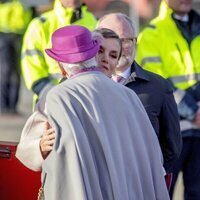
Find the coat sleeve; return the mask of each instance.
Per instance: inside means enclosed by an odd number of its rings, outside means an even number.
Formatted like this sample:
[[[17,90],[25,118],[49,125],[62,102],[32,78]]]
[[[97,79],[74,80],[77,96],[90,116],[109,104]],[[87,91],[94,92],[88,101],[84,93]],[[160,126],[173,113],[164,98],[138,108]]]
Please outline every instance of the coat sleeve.
[[[181,152],[182,146],[182,139],[180,131],[180,128],[179,117],[176,103],[171,89],[167,88],[167,90],[165,94],[160,116],[160,137],[159,139],[164,159],[164,167],[167,173],[171,172],[172,166],[173,168],[173,163],[177,160]]]
[[[36,171],[40,171],[42,166],[43,158],[41,154],[40,148],[39,144],[41,136],[42,136],[44,127],[44,123],[47,119],[46,116],[38,111],[35,111],[29,118],[26,123],[22,131],[20,141],[17,148],[16,155],[16,156],[24,165],[32,170]]]
[[[164,70],[163,67],[162,59],[160,51],[161,45],[160,47],[160,42],[157,41],[162,41],[161,35],[159,33],[153,25],[150,25],[146,28],[139,34],[137,44],[136,58],[135,59],[138,64],[142,66],[145,70],[153,72],[160,75],[165,78],[166,78],[169,76],[168,72],[169,74],[168,70]]]
[[[43,86],[49,82],[48,76],[49,76],[47,63],[46,62],[44,58],[44,50],[43,43],[45,32],[44,34],[43,25],[39,17],[34,19],[33,19],[29,25],[25,33],[23,40],[22,48],[21,65],[21,69],[24,80],[26,85],[28,89],[34,89],[32,88],[37,82],[37,89],[35,90],[39,90],[38,88],[39,80],[43,81],[44,84],[41,86]]]

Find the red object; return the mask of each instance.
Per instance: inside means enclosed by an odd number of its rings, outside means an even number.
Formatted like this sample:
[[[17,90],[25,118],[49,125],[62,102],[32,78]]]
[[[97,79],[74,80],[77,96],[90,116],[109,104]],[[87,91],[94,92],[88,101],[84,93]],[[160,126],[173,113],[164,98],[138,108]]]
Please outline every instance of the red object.
[[[167,188],[169,191],[171,186],[173,175],[172,173],[169,173],[165,175],[165,180],[167,187]]]
[[[41,173],[32,171],[27,168],[22,164],[20,162],[15,156],[16,149],[17,145],[17,143],[10,143],[0,142],[0,200],[36,200],[41,183],[40,179]]]

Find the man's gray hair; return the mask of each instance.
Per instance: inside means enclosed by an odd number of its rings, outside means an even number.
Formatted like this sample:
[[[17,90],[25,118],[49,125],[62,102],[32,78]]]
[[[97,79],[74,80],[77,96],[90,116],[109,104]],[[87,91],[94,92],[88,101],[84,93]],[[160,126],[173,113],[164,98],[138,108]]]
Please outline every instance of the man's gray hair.
[[[96,27],[98,28],[100,23],[109,16],[111,15],[115,15],[119,20],[123,20],[127,21],[130,25],[133,31],[134,36],[136,36],[136,29],[134,23],[131,19],[131,18],[126,15],[122,13],[118,12],[119,13],[113,13],[107,14],[100,18],[97,23]]]

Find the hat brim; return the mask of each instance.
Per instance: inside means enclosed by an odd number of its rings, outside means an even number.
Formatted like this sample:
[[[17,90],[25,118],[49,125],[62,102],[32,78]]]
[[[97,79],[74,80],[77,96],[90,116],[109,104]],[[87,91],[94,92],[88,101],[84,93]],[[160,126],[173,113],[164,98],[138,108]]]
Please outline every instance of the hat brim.
[[[94,41],[92,48],[88,49],[87,50],[82,52],[74,53],[68,54],[70,53],[64,54],[59,54],[55,51],[51,49],[45,49],[45,51],[48,55],[49,56],[57,61],[73,64],[73,63],[77,63],[82,62],[91,58],[95,56],[96,56],[97,53],[99,49],[99,43],[96,41]]]

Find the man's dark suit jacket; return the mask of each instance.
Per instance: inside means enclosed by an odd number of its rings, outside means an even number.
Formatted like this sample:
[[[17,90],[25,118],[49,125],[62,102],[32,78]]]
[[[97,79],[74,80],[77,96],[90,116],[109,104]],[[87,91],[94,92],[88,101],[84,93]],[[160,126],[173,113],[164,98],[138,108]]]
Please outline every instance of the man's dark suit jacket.
[[[151,122],[154,129],[158,137],[161,148],[163,153],[164,161],[164,167],[167,173],[171,172],[174,162],[179,156],[181,151],[182,145],[182,140],[180,132],[179,117],[175,100],[174,101],[173,91],[169,84],[167,80],[158,75],[143,69],[135,62],[131,65],[131,76],[127,80],[125,84],[128,88],[132,89],[138,96],[143,104],[146,110]]]

